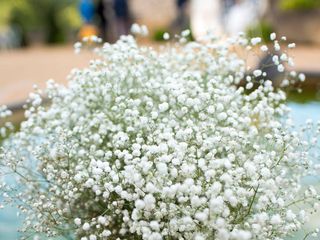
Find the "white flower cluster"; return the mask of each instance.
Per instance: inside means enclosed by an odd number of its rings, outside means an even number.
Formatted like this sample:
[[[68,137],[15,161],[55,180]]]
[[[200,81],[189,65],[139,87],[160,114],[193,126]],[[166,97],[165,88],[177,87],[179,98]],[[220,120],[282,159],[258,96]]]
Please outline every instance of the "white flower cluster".
[[[287,118],[288,110],[284,103],[286,96],[284,92],[275,88],[263,69],[257,69],[250,75],[246,75],[245,61],[236,55],[233,50],[236,45],[245,48],[258,44],[260,39],[247,40],[241,36],[227,41],[192,42],[169,47],[158,52],[148,47],[139,47],[132,36],[124,36],[115,44],[105,44],[99,51],[100,57],[90,63],[90,67],[82,70],[73,70],[68,88],[49,81],[45,92],[51,101],[49,105],[41,104],[40,93],[34,93],[26,112],[27,120],[21,124],[21,128],[2,149],[2,162],[19,173],[20,183],[25,185],[24,191],[18,193],[21,211],[27,215],[23,231],[55,236],[68,236],[83,240],[110,239],[142,239],[149,240],[172,239],[260,240],[274,239],[281,240],[300,229],[310,214],[318,208],[319,195],[314,187],[306,188],[301,185],[301,179],[313,171],[309,156],[310,143],[303,140],[303,133],[292,131],[292,125]],[[290,57],[280,55],[272,58],[281,73]],[[319,133],[320,125],[307,124],[306,129],[314,128]],[[312,205],[310,209],[299,209],[301,202]],[[245,88],[239,85],[246,79]],[[269,51],[266,46],[261,51]],[[281,46],[276,42],[275,49]]]
[[[12,112],[5,106],[0,106],[0,140],[8,135],[9,132],[13,130],[13,125],[11,123],[7,122],[1,124],[1,119],[5,119],[12,115]]]

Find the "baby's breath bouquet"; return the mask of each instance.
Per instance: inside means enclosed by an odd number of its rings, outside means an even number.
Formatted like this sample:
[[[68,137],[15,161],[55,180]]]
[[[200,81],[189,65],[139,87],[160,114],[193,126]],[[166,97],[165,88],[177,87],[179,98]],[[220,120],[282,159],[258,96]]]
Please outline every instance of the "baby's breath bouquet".
[[[82,70],[72,70],[68,87],[60,86],[50,80],[45,91],[37,90],[31,95],[25,114],[26,118],[18,132],[12,134],[3,144],[0,159],[3,173],[13,172],[18,177],[14,187],[11,183],[1,185],[6,197],[18,203],[21,212],[25,217],[23,237],[38,235],[41,240],[44,236],[86,240],[109,239],[142,239],[149,240],[172,239],[259,240],[286,239],[302,228],[309,216],[317,210],[319,198],[316,188],[302,183],[305,176],[314,175],[317,168],[311,161],[318,156],[311,148],[317,144],[317,135],[311,136],[305,132],[319,133],[319,125],[308,122],[302,131],[297,131],[289,117],[289,109],[285,106],[286,95],[284,91],[274,86],[264,69],[248,69],[247,61],[240,56],[254,51],[273,53],[272,63],[283,76],[282,86],[305,80],[303,75],[284,69],[293,63],[287,52],[288,47],[283,49],[285,38],[277,39],[275,33],[271,35],[272,45],[258,47],[261,38],[247,39],[241,35],[227,40],[220,40],[210,36],[200,42],[186,42],[188,32],[183,32],[178,43],[170,43],[159,50],[137,45],[133,36],[124,36],[114,44],[106,44],[94,50],[98,53],[97,59],[90,62],[90,66]],[[5,117],[10,113],[3,107],[1,117]],[[43,95],[49,99],[49,103],[43,104]],[[2,129],[3,136],[7,131],[5,125]],[[316,230],[305,236],[318,234]],[[135,25],[136,32],[142,29]]]

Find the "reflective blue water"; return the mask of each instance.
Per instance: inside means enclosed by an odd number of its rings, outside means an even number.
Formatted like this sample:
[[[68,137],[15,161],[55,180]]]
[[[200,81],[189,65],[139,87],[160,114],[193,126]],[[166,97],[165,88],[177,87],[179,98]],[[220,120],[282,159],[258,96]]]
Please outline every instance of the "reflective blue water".
[[[19,235],[17,231],[22,221],[17,215],[17,209],[13,208],[7,208],[0,211],[0,239],[7,240],[13,240],[17,239]],[[289,106],[292,110],[292,116],[295,123],[299,125],[303,125],[306,120],[310,118],[316,121],[320,120],[320,102],[311,102],[303,103],[289,102]],[[299,238],[296,239],[300,239],[303,234],[300,234]],[[2,200],[0,197],[0,206]]]

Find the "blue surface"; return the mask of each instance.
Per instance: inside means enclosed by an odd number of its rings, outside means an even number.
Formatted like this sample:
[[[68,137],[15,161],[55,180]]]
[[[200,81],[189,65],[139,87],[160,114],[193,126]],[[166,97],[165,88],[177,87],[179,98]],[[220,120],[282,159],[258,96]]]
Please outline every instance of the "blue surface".
[[[22,220],[21,222],[22,219],[17,216],[17,209],[12,207],[5,207],[4,209],[0,210],[0,239],[7,240],[13,240],[18,239],[19,235],[18,230],[19,226],[21,226]]]
[[[303,125],[307,119],[311,119],[315,121],[320,121],[320,102],[314,102],[301,103],[291,102],[287,105],[292,109],[292,113],[291,113],[294,123],[299,125]]]

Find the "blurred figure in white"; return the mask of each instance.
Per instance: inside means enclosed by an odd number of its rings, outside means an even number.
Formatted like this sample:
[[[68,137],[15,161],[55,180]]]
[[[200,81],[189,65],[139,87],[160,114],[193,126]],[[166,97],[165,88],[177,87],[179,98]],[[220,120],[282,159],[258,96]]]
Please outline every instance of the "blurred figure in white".
[[[251,26],[258,23],[259,19],[263,16],[267,8],[267,0],[236,0],[232,6],[230,6],[229,11],[226,11],[224,19],[225,25],[225,30],[228,35],[234,35],[247,30]]]
[[[196,39],[200,39],[205,36],[210,32],[214,33],[215,35],[219,35],[223,33],[222,20],[221,16],[222,12],[221,4],[220,0],[191,0],[190,9],[190,22],[193,35]]]
[[[247,30],[251,26],[258,23],[259,19],[266,13],[268,1],[266,0],[191,0],[190,11],[190,17],[191,27],[194,37],[198,39],[206,35],[208,31],[218,35],[234,35]]]

